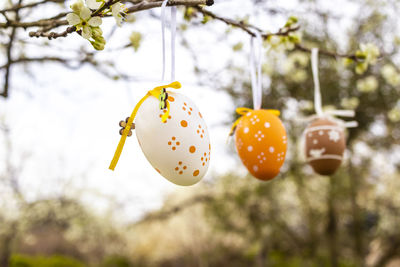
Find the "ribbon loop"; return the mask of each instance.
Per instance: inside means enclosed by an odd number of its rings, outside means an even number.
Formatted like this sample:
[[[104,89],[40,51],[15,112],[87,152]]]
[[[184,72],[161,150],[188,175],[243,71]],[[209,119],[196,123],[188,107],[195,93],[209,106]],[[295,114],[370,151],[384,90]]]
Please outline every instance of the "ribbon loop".
[[[250,40],[250,45],[251,49],[250,54],[250,63],[251,81],[252,85],[253,107],[255,110],[260,109],[262,105],[262,54],[263,50],[262,43],[262,37],[259,31],[255,30],[254,33],[255,37],[252,36]],[[256,39],[257,44],[254,46],[254,39]]]
[[[340,119],[335,118],[334,116],[343,117],[354,117],[355,115],[354,110],[340,110],[332,109],[334,110],[323,111],[322,106],[322,99],[321,95],[319,79],[318,74],[318,48],[311,48],[311,60],[312,70],[314,85],[314,106],[316,115],[311,116],[306,120],[311,120],[315,118],[328,117],[336,121],[345,128],[356,127],[358,126],[358,123],[355,121],[346,122]]]
[[[314,85],[314,107],[316,112],[318,116],[323,116],[322,104],[322,100],[321,96],[319,79],[318,74],[318,48],[312,48],[311,52],[312,52],[311,62],[312,64],[312,70]]]
[[[339,110],[333,109],[335,110],[331,110],[325,111],[325,114],[337,116],[344,117],[354,117],[355,115],[355,114],[354,110]]]
[[[175,6],[171,6],[171,21],[170,25],[171,35],[171,81],[175,80],[175,47],[176,25],[176,10],[177,10]],[[161,16],[162,38],[162,61],[163,65],[162,70],[162,80],[163,82],[165,78],[166,60],[166,51],[165,30],[166,18],[165,13],[165,9],[168,3],[168,0],[164,0],[162,3],[161,8]]]

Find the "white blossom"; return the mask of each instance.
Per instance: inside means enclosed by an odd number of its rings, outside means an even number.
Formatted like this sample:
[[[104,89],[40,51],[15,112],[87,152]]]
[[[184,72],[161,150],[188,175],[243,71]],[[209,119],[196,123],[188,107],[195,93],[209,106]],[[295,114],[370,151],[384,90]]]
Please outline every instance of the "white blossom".
[[[94,9],[96,10],[98,9],[103,5],[104,1],[105,0],[86,0],[86,4],[90,9]]]
[[[361,79],[357,81],[357,87],[358,91],[365,93],[373,92],[377,90],[379,84],[378,83],[377,79],[373,76],[368,76],[367,78]]]
[[[86,39],[90,39],[92,36],[92,31],[91,27],[96,27],[101,25],[102,21],[100,17],[98,16],[91,17],[91,12],[89,8],[85,7],[84,6],[81,10],[79,15],[75,13],[69,13],[66,18],[69,24],[75,26],[78,30],[82,30],[82,36]]]
[[[388,117],[390,121],[395,122],[399,122],[400,120],[400,109],[399,107],[395,107],[388,112]]]
[[[115,19],[118,26],[121,26],[123,20],[126,15],[127,10],[124,5],[118,2],[118,3],[115,4],[111,6],[112,14]]]
[[[380,54],[379,50],[377,46],[371,43],[366,43],[368,44],[360,44],[360,50],[364,53],[366,57],[365,61],[371,64],[375,64],[377,59],[378,58]]]
[[[399,85],[400,83],[400,76],[395,67],[391,65],[387,64],[388,65],[384,65],[381,70],[381,73],[383,77],[390,85],[395,86]]]

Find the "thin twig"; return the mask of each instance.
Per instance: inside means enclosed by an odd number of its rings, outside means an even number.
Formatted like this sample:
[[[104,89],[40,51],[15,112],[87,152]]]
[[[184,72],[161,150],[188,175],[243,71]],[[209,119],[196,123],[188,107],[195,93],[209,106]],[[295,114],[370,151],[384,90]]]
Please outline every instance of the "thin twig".
[[[5,70],[4,82],[4,86],[3,91],[0,95],[7,99],[9,92],[10,76],[11,70],[12,54],[12,50],[14,42],[14,39],[16,35],[16,28],[12,28],[12,29],[7,47],[6,53],[7,59],[8,64]],[[20,10],[16,10],[15,13],[15,20],[18,21],[20,20],[19,11]],[[19,0],[17,5],[21,5],[22,1],[23,0]]]
[[[343,58],[347,58],[351,59],[355,61],[358,61],[358,59],[355,54],[343,54],[335,52],[327,51],[328,50],[319,49],[319,54],[327,56],[336,58],[339,57]],[[298,50],[305,52],[311,53],[311,49],[304,46],[300,44],[296,44],[295,47]]]
[[[237,21],[232,19],[223,17],[215,14],[201,7],[198,6],[194,8],[203,14],[212,18],[223,22],[228,25],[239,28],[247,33],[252,36],[255,36],[254,30],[261,32],[264,39],[266,39],[271,36],[288,36],[292,32],[299,30],[300,26],[292,27],[286,27],[281,29],[277,32],[273,33],[262,33],[263,32],[261,29],[253,25],[245,23],[241,21]],[[328,50],[319,49],[319,53],[326,56],[335,58],[339,57],[344,58],[349,58],[355,60],[353,61],[358,61],[358,58],[353,54],[343,54],[335,52],[327,51]],[[304,52],[311,53],[311,49],[304,46],[305,45],[297,44],[296,43],[295,48],[296,49]]]
[[[29,36],[32,37],[38,37],[36,38],[43,37],[47,37],[49,40],[58,38],[59,37],[65,37],[70,33],[74,32],[76,29],[76,27],[74,26],[70,26],[64,31],[59,33],[53,32],[35,31],[37,32],[29,32]]]
[[[18,63],[41,62],[45,62],[50,61],[64,63],[64,64],[68,62],[68,60],[66,59],[61,58],[57,57],[36,57],[32,58],[22,57],[14,60],[10,60],[5,64],[1,66],[0,65],[0,70],[10,68],[11,65]]]
[[[0,10],[0,13],[3,14],[7,12],[15,11],[23,9],[35,7],[39,5],[50,3],[62,3],[65,1],[63,0],[43,0],[39,2],[29,3],[30,4],[22,5],[18,4],[6,9]]]

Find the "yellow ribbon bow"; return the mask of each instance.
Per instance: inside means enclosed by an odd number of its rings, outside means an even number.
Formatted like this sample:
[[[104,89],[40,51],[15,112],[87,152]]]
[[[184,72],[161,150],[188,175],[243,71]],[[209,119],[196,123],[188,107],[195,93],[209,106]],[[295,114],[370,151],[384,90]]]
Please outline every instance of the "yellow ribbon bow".
[[[110,170],[114,170],[117,164],[121,154],[124,145],[128,134],[131,128],[131,126],[138,111],[140,107],[143,103],[149,96],[153,96],[158,99],[159,96],[162,92],[163,88],[172,88],[177,89],[181,88],[181,84],[177,81],[176,81],[167,85],[163,85],[156,87],[153,89],[147,92],[147,93],[136,105],[130,117],[124,130],[112,160],[109,167]],[[167,98],[166,103],[167,110],[162,116],[160,121],[165,122],[169,115],[170,110],[170,106]]]
[[[236,109],[236,113],[240,115],[241,115],[232,125],[229,135],[230,136],[232,136],[236,128],[240,121],[243,117],[243,116],[249,112],[253,111],[253,109],[248,108],[244,107],[240,107]],[[274,115],[279,116],[281,111],[273,109],[268,109],[264,111],[266,111],[271,113]]]

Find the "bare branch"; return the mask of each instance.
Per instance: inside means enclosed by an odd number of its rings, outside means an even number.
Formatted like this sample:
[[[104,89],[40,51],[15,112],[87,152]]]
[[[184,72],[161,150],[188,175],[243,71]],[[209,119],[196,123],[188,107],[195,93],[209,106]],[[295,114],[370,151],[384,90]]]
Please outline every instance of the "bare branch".
[[[10,60],[5,64],[1,66],[0,65],[0,69],[5,69],[9,68],[12,64],[20,63],[39,62],[45,62],[50,61],[64,63],[64,64],[68,62],[68,60],[66,59],[55,57],[46,57],[30,58],[22,57],[15,60]]]
[[[156,212],[158,213],[149,214],[139,221],[139,222],[135,223],[136,225],[153,221],[156,221],[165,220],[178,213],[196,204],[211,201],[215,198],[210,195],[199,195],[182,203],[171,208],[166,211]]]
[[[34,32],[29,32],[29,36],[32,37],[47,37],[49,40],[58,38],[59,37],[66,37],[69,33],[73,33],[76,29],[76,27],[74,26],[70,26],[64,31],[59,33],[53,32],[38,31]]]
[[[9,92],[10,76],[11,70],[12,54],[12,48],[14,43],[14,39],[16,35],[16,28],[13,28],[10,35],[9,40],[6,51],[6,55],[8,64],[7,65],[5,69],[4,84],[3,91],[0,95],[7,99]],[[18,10],[16,10],[15,13],[15,20],[18,21],[20,19]],[[21,5],[22,1],[23,0],[19,0],[17,5]]]
[[[295,27],[291,27],[287,28],[287,27],[281,29],[277,32],[273,33],[262,33],[263,32],[261,29],[253,25],[245,23],[241,21],[237,21],[232,19],[223,17],[215,14],[203,8],[197,6],[194,8],[203,14],[212,18],[223,22],[228,25],[239,28],[247,33],[252,36],[255,36],[254,30],[261,32],[264,39],[266,39],[271,36],[288,36],[292,32],[299,30],[299,26]],[[358,58],[353,54],[343,54],[335,52],[327,51],[328,50],[319,49],[319,53],[326,56],[335,58],[340,57],[353,59],[354,61],[358,61]],[[304,46],[300,44],[295,44],[295,48],[304,52],[311,53],[311,49]]]
[[[196,7],[200,5],[205,5],[210,6],[214,4],[214,0],[172,0],[168,1],[167,6],[179,6],[179,5]],[[143,1],[137,4],[136,4],[129,8],[127,13],[131,13],[135,12],[154,8],[159,7],[161,7],[163,1],[153,1],[151,2]],[[131,0],[127,2],[135,2]]]
[[[12,6],[12,7],[1,10],[0,11],[1,14],[5,14],[7,12],[15,11],[27,8],[30,8],[38,6],[43,4],[52,3],[62,3],[65,1],[63,0],[43,0],[41,1],[32,3],[24,5],[19,4]]]
[[[53,32],[49,33],[45,33],[48,31],[59,26],[68,25],[68,22],[65,20],[56,20],[64,16],[69,13],[60,13],[60,14],[52,18],[40,20],[35,22],[25,22],[9,21],[6,23],[0,23],[0,27],[6,28],[9,27],[21,27],[25,28],[32,27],[43,27],[43,29],[33,32],[29,33],[30,37],[45,37],[50,39],[54,39],[60,37],[66,37],[69,32],[70,34],[71,27],[60,33]],[[159,7],[162,5],[162,1],[149,1],[151,2],[144,1],[140,2],[133,0],[127,2],[130,2],[134,4],[132,7],[128,8],[127,13],[132,13]],[[180,5],[189,6],[208,5],[209,6],[213,4],[213,0],[170,0],[167,5],[170,6],[176,6]],[[97,16],[103,11],[121,0],[112,0],[107,2],[101,7],[95,11],[91,15],[92,17]],[[103,15],[103,17],[107,17],[110,15]]]
[[[59,26],[68,25],[68,24],[67,20],[55,20],[54,18],[50,18],[48,19],[44,19],[36,21],[30,22],[21,22],[18,20],[9,20],[5,23],[0,23],[0,28],[23,28],[25,29],[31,27],[49,27],[54,28]],[[64,16],[69,13],[62,13],[56,16],[57,17],[58,17],[62,15]]]
[[[359,61],[355,54],[343,54],[335,52],[327,51],[328,50],[319,49],[319,54],[335,58],[339,57],[343,58],[347,58],[351,59],[355,61]],[[305,52],[311,53],[311,49],[304,46],[300,44],[296,44],[295,47],[298,50]]]

